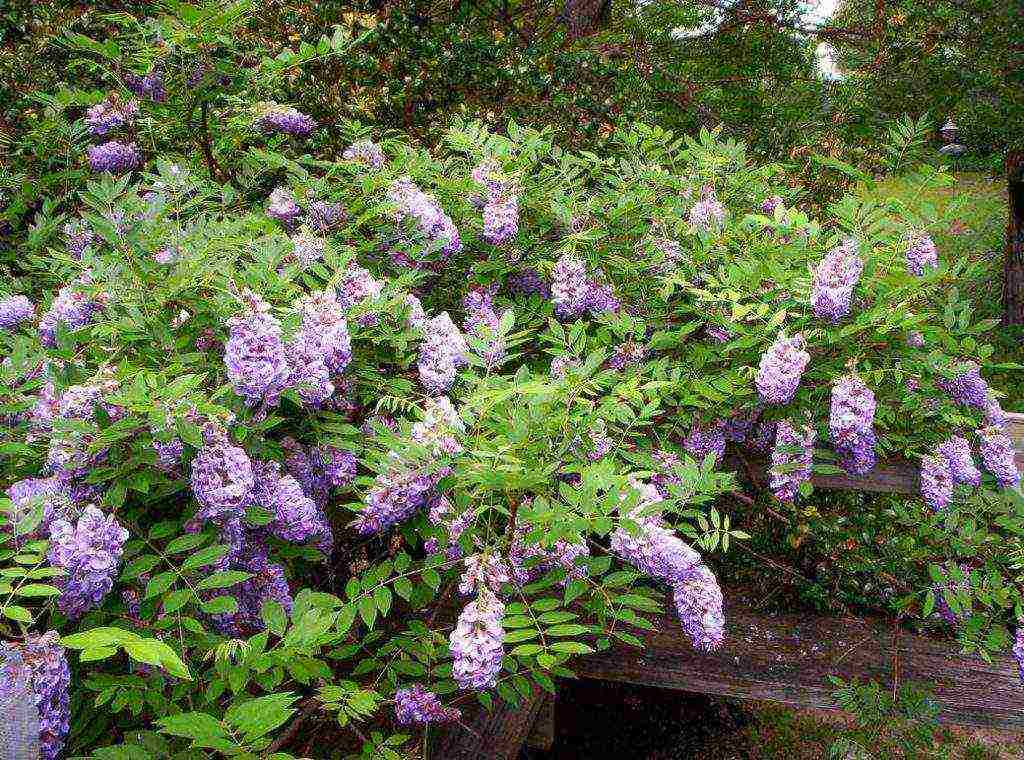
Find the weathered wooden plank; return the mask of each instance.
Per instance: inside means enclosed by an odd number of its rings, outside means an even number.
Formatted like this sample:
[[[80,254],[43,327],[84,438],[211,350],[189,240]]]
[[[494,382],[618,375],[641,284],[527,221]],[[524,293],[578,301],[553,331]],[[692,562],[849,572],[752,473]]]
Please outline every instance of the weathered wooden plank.
[[[449,724],[442,728],[434,743],[432,757],[445,760],[515,760],[532,728],[542,704],[544,692],[535,685],[531,697],[522,701],[517,707],[512,707],[500,699],[496,699],[494,708],[490,711],[479,709],[471,716],[466,724]]]
[[[818,488],[837,490],[850,490],[880,493],[892,493],[915,494],[919,492],[920,483],[918,465],[912,462],[899,460],[892,460],[879,463],[870,473],[859,477],[815,474],[812,478],[813,485]],[[1015,443],[1017,467],[1024,472],[1024,414],[1009,413],[1008,435]],[[727,458],[725,462],[726,468],[742,472],[742,463],[732,458]],[[753,463],[758,475],[762,483],[766,481],[765,467],[763,463]]]
[[[545,751],[550,750],[554,744],[555,732],[555,695],[545,692],[542,697],[542,701],[529,735],[526,740],[527,746]]]
[[[1024,729],[1024,692],[1014,659],[1004,656],[991,663],[957,654],[957,643],[901,631],[884,622],[796,615],[764,615],[740,604],[726,602],[727,631],[721,651],[705,655],[694,650],[673,615],[662,616],[653,631],[642,633],[645,649],[617,648],[576,660],[575,669],[580,676],[648,685],[727,697],[774,701],[800,707],[835,709],[827,676],[878,680],[887,684],[913,680],[933,687],[943,721],[949,724]]]

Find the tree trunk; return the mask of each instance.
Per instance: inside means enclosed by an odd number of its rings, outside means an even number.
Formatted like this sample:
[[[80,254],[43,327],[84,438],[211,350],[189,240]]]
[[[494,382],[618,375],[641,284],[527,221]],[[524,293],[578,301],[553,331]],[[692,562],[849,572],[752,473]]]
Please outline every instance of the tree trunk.
[[[1005,325],[1024,325],[1024,152],[1012,152],[1007,156],[1006,163],[1008,188],[1009,212],[1003,278],[1003,321]]]

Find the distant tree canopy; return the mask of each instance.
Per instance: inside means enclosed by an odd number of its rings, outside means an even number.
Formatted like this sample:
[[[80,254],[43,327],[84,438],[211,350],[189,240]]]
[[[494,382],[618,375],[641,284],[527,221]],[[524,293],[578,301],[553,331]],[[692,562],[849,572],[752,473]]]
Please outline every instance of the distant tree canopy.
[[[327,3],[268,0],[244,13],[244,27],[229,40],[213,40],[202,50],[203,57],[259,60],[316,40],[336,26],[361,39],[352,54],[299,66],[274,97],[300,103],[322,121],[350,118],[400,128],[430,142],[441,132],[450,113],[500,124],[510,117],[527,124],[553,124],[564,142],[584,145],[599,142],[617,123],[640,120],[683,132],[723,123],[728,134],[746,140],[754,150],[782,157],[810,149],[849,156],[851,147],[870,145],[880,125],[902,115],[930,113],[935,124],[953,113],[973,148],[999,151],[1020,140],[1022,128],[1021,10],[1005,0],[845,0],[831,20],[813,16],[801,0],[337,0]],[[83,88],[82,72],[66,69],[67,51],[60,43],[67,30],[97,37],[183,4],[176,2],[16,0],[0,18],[0,90],[15,94],[0,101],[0,134],[22,131],[36,91],[55,90],[63,83]],[[818,69],[815,50],[822,41],[832,45],[847,81],[828,82]]]
[[[1024,5],[1006,0],[879,0],[873,4],[857,0],[842,0],[832,23],[839,27],[862,30],[864,38],[848,37],[835,40],[837,61],[855,83],[852,110],[868,123],[872,115],[883,117],[901,113],[917,115],[930,111],[937,120],[953,115],[967,144],[984,152],[1024,148]]]

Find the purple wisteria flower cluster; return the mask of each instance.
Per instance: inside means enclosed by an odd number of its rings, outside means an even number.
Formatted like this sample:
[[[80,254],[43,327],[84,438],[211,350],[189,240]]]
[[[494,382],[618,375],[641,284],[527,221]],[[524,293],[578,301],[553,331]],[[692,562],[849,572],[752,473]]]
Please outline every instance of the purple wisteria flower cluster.
[[[593,315],[618,311],[621,305],[609,286],[600,284],[597,280],[588,278],[586,264],[571,252],[565,252],[556,263],[552,271],[551,297],[554,304],[555,314],[561,319],[576,319],[587,313]]]
[[[86,114],[86,123],[92,135],[96,137],[102,137],[113,131],[125,126],[131,126],[139,111],[139,103],[133,99],[122,99],[115,94],[111,94],[104,101],[89,108]]]
[[[86,506],[75,524],[60,516],[50,524],[50,546],[47,559],[52,566],[64,570],[66,574],[55,579],[55,583],[61,590],[57,607],[73,621],[86,612],[99,606],[113,587],[114,578],[118,571],[128,533],[117,521],[114,515],[106,515],[94,505]]]
[[[393,183],[388,193],[389,201],[395,205],[394,218],[403,233],[415,232],[412,238],[401,235],[407,244],[411,244],[422,241],[428,246],[438,248],[442,257],[446,258],[462,251],[462,244],[459,232],[451,218],[446,214],[434,196],[423,191],[407,176],[402,176]]]
[[[994,426],[990,426],[978,430],[979,448],[984,468],[995,477],[999,486],[1003,488],[1016,488],[1020,483],[1021,477],[1015,461],[1015,452],[1012,440],[1000,429]]]
[[[325,556],[329,556],[333,547],[333,533],[325,515],[318,504],[306,494],[298,480],[289,474],[283,474],[280,462],[256,462],[252,466],[254,477],[252,500],[253,504],[267,512],[272,518],[266,529],[273,535],[285,541],[296,543],[313,543]]]
[[[829,433],[835,450],[839,457],[840,464],[850,475],[857,476],[864,475],[875,467],[876,459],[875,447],[877,441],[874,425],[876,406],[875,396],[858,375],[851,373],[838,379],[832,387],[829,423]]]
[[[237,394],[246,400],[247,405],[272,407],[277,404],[281,394],[288,386],[291,373],[283,339],[280,322],[271,314],[269,305],[259,296],[251,291],[247,291],[240,295],[245,310],[228,320],[230,334],[225,346],[224,361],[228,376]]]
[[[220,525],[239,520],[249,502],[255,481],[252,463],[245,451],[232,443],[224,429],[212,424],[203,429],[205,444],[199,451],[193,461],[191,472],[191,484],[193,493],[200,506],[197,516],[198,520],[210,520]]]
[[[274,189],[268,198],[266,213],[269,217],[278,221],[287,229],[294,227],[302,214],[302,210],[297,201],[293,191],[287,187],[281,186]]]
[[[913,232],[908,236],[906,258],[908,271],[913,275],[922,276],[927,269],[935,269],[938,265],[937,249],[931,237],[926,234],[918,232]]]
[[[673,532],[660,514],[651,511],[652,507],[664,499],[653,484],[634,481],[639,498],[637,506],[622,516],[634,526],[619,525],[612,533],[609,546],[612,552],[634,565],[639,570],[650,577],[664,582],[672,588],[677,613],[684,631],[697,649],[708,653],[720,647],[724,638],[723,596],[715,575],[704,565],[701,556]]]
[[[506,352],[504,336],[501,331],[501,319],[494,307],[494,293],[496,288],[471,288],[463,299],[463,307],[465,311],[465,317],[463,325],[466,334],[473,336],[485,344],[481,356],[487,369],[494,368],[504,357]]]
[[[316,120],[292,107],[272,102],[258,103],[256,109],[258,114],[255,123],[257,128],[265,134],[284,134],[302,137],[308,136],[316,127]]]
[[[710,454],[713,458],[716,466],[721,462],[724,455],[726,444],[726,429],[723,421],[717,420],[704,424],[699,421],[695,420],[689,432],[682,442],[683,447],[697,462],[702,463]]]
[[[493,554],[484,554],[478,553],[465,557],[464,562],[466,568],[460,578],[459,587],[459,592],[464,595],[474,595],[484,590],[497,594],[503,585],[510,581],[510,571],[507,563],[500,557]]]
[[[61,324],[69,332],[77,330],[91,323],[106,300],[106,295],[102,293],[92,296],[82,292],[80,288],[91,283],[91,275],[86,273],[73,282],[59,289],[48,310],[41,317],[38,328],[40,340],[44,346],[51,348],[56,346],[57,325]]]
[[[769,486],[776,498],[781,501],[790,502],[795,498],[801,484],[810,480],[816,431],[809,425],[796,426],[788,420],[780,420],[777,424],[769,471]]]
[[[397,689],[395,693],[395,712],[397,723],[404,725],[413,725],[455,721],[461,717],[461,712],[458,708],[450,707],[444,707],[435,693],[427,690],[420,684],[414,684],[409,687]]]
[[[420,346],[417,366],[421,384],[427,392],[435,395],[446,394],[454,384],[458,369],[467,366],[469,351],[465,338],[446,312],[442,313],[428,320],[424,330],[424,339]]]
[[[288,365],[288,384],[295,388],[302,402],[315,407],[325,402],[334,395],[336,388],[332,378],[342,372],[351,360],[352,348],[344,308],[332,291],[320,291],[304,296],[298,303],[298,309],[302,317],[302,323],[298,331],[285,348]]]
[[[65,239],[67,253],[74,259],[81,260],[94,241],[96,236],[90,225],[84,219],[73,219],[64,224],[62,229]]]
[[[349,309],[378,300],[383,292],[384,284],[378,280],[366,269],[352,261],[343,274],[337,287],[337,296],[342,305]],[[357,321],[363,326],[371,326],[377,323],[377,315],[373,313],[367,313],[360,316]]]
[[[461,557],[463,553],[459,540],[472,523],[475,515],[473,509],[468,509],[458,514],[448,498],[438,495],[430,496],[428,511],[429,522],[447,535],[446,555],[449,561],[453,561]],[[438,552],[440,548],[440,541],[436,536],[432,536],[424,542],[424,549],[431,554]]]
[[[812,288],[811,301],[814,314],[820,318],[835,324],[850,314],[853,291],[863,272],[864,262],[859,253],[859,243],[853,239],[848,239],[841,244],[832,249],[812,272]]]
[[[465,424],[447,396],[425,399],[423,419],[413,424],[411,430],[411,439],[427,447],[435,456],[460,454],[464,449],[460,439],[466,434]]]
[[[937,446],[936,452],[945,459],[950,476],[955,483],[978,487],[981,483],[981,472],[977,469],[970,443],[967,439],[961,436],[953,435]]]
[[[450,636],[450,648],[453,659],[453,677],[461,688],[467,690],[482,690],[495,686],[504,654],[502,619],[506,605],[489,589],[482,587],[476,597],[464,607]]]
[[[56,630],[41,635],[29,634],[23,643],[0,643],[0,704],[11,704],[11,700],[19,698],[26,691],[32,694],[39,719],[39,748],[41,760],[56,760],[61,755],[70,727],[70,670],[66,655]]]
[[[511,579],[519,586],[528,584],[544,573],[557,568],[564,570],[566,576],[560,581],[563,586],[572,580],[584,578],[588,573],[588,567],[580,560],[590,556],[590,551],[584,539],[577,541],[557,540],[550,547],[543,543],[531,543],[526,540],[530,529],[521,525],[517,529],[509,547],[508,558]]]
[[[369,140],[364,139],[356,142],[347,147],[342,154],[345,160],[358,162],[372,169],[379,169],[384,166],[386,159],[381,148],[375,143]]]
[[[482,238],[488,243],[498,246],[505,244],[517,235],[519,223],[519,197],[514,187],[503,175],[496,161],[489,158],[473,169],[472,176],[474,181],[485,186],[486,196],[482,210],[483,216],[483,225]]]
[[[535,268],[525,268],[509,276],[508,281],[509,288],[514,295],[524,297],[536,295],[546,299],[551,297],[551,285]]]
[[[923,500],[935,512],[940,512],[946,509],[953,495],[954,483],[947,460],[942,455],[926,455],[921,458],[920,471],[920,488]]]
[[[313,234],[307,230],[300,230],[290,237],[293,247],[294,257],[300,268],[304,270],[323,260],[326,250],[326,241],[323,237]]]
[[[129,172],[141,166],[141,156],[137,146],[134,142],[126,143],[113,140],[98,145],[90,146],[87,151],[90,168],[97,173],[109,173],[115,175],[121,175]]]
[[[13,295],[0,300],[0,330],[11,331],[19,325],[32,319],[35,315],[35,307],[29,299],[23,295]]]
[[[435,472],[403,463],[397,456],[393,455],[386,470],[378,475],[364,502],[364,508],[355,515],[352,525],[359,533],[366,534],[380,533],[402,522],[423,509],[434,494],[434,489],[438,482],[447,472],[447,467]]]
[[[761,207],[762,212],[767,215],[774,215],[777,208],[784,208],[785,204],[784,199],[778,195],[771,195],[762,202]]]
[[[129,70],[122,71],[122,78],[126,87],[138,98],[147,98],[155,102],[163,102],[168,97],[162,68],[158,65],[154,65],[146,75],[141,76]]]
[[[755,381],[760,397],[765,403],[781,405],[789,403],[793,399],[810,358],[803,335],[798,333],[789,338],[781,330],[776,340],[766,351],[761,360]]]
[[[689,222],[693,229],[700,232],[709,232],[722,227],[726,217],[726,210],[724,206],[719,200],[713,186],[707,185],[701,188],[700,198],[691,208],[689,214]]]

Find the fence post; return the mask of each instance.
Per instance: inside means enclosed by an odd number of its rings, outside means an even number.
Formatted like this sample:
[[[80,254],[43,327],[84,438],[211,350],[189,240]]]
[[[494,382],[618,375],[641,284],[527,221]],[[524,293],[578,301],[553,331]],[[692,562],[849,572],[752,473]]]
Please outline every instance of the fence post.
[[[1006,168],[1009,214],[1007,229],[1003,277],[1003,321],[1005,325],[1024,325],[1024,152],[1010,152],[1006,159]]]

